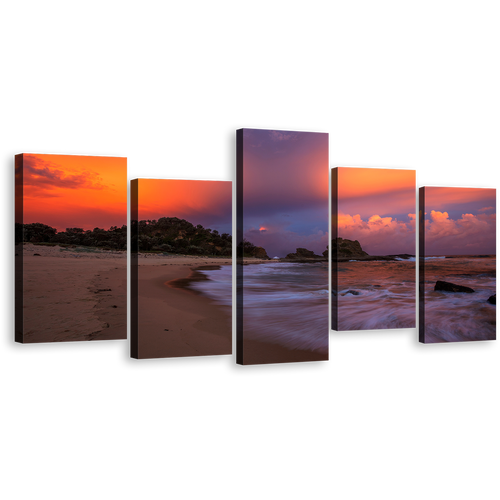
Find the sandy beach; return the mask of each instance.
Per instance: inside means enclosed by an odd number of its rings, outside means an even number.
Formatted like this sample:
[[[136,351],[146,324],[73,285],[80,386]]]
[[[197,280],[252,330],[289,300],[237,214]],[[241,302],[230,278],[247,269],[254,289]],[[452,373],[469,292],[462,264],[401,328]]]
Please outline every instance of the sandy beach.
[[[194,256],[145,254],[138,255],[138,306],[137,347],[136,358],[150,358],[232,354],[232,344],[231,307],[221,305],[193,289],[189,288],[189,282],[205,278],[195,270],[202,268],[213,269],[223,265],[231,265],[232,261],[228,258],[213,258]],[[132,337],[134,334],[134,325],[132,325]],[[132,302],[134,298],[132,289]]]
[[[126,252],[115,251],[109,252],[79,247],[73,248],[66,248],[25,243],[22,248],[23,256],[23,301],[24,343],[125,339],[127,335],[126,322],[127,318],[126,305],[127,284],[126,275]]]
[[[25,243],[23,247],[24,329],[24,343],[126,339],[126,295],[127,291],[126,272],[126,251],[102,251],[92,248],[36,245]],[[194,281],[207,279],[199,270],[214,269],[232,264],[231,259],[197,256],[169,255],[147,253],[139,255],[138,284],[138,307],[139,333],[137,345],[139,358],[153,358],[232,354],[232,307],[222,305],[189,286]],[[292,350],[270,343],[244,339],[245,360],[247,364],[325,359],[324,355],[297,349]],[[270,261],[245,258],[244,264],[257,264]]]

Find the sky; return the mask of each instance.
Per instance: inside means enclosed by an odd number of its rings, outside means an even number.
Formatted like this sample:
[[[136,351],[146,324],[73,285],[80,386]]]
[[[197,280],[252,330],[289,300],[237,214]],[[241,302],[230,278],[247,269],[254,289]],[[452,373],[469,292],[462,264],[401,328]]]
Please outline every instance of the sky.
[[[59,233],[70,227],[79,227],[85,230],[97,227],[108,230],[112,226],[120,227],[127,224],[127,171],[128,157],[31,154],[24,153],[22,162],[16,161],[16,168],[23,168],[23,224],[38,222],[54,227]],[[139,179],[139,219],[157,219],[161,217],[176,217],[223,233],[232,234],[232,183],[225,181],[199,181],[183,179]]]
[[[204,228],[216,230],[221,234],[225,233],[232,234],[232,181],[180,180],[156,179],[139,179],[138,199],[139,220],[157,220],[162,217],[175,217],[186,220],[195,225],[201,224]]]
[[[25,224],[39,222],[55,228],[59,231],[76,227],[87,229],[101,228],[108,229],[112,226],[121,226],[127,223],[127,158],[57,155],[23,154],[22,172],[16,170],[16,176],[23,174],[23,218]]]
[[[429,187],[425,187],[425,247],[426,255],[496,254],[496,190],[483,188]]]
[[[338,167],[338,236],[352,240],[358,240],[364,250],[370,255],[383,255],[403,253],[416,255],[416,203],[415,194],[416,170],[377,169]],[[497,188],[489,189],[436,186],[425,186],[425,254],[430,255],[497,254]]]
[[[301,247],[321,255],[328,245],[328,180],[329,176],[328,163],[328,134],[322,133],[278,131],[274,130],[244,129],[243,136],[243,236],[250,242],[265,249],[269,257],[283,257]]]
[[[338,167],[338,236],[345,239],[358,240],[363,250],[372,255],[410,254],[415,256],[416,250],[415,230],[416,226],[416,179],[415,170]],[[332,204],[335,208],[335,193],[332,193]],[[336,222],[332,208],[332,225]]]

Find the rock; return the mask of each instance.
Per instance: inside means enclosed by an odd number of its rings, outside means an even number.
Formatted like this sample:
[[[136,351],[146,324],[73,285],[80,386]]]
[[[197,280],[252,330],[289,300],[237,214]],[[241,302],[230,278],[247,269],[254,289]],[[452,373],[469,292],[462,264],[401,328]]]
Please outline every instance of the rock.
[[[304,248],[297,248],[295,253],[290,253],[285,257],[288,259],[307,259],[316,258],[320,258],[322,257],[313,253],[315,252],[306,249]]]
[[[362,250],[361,246],[358,240],[353,241],[351,240],[341,238],[337,238],[334,240],[332,240],[332,256],[343,257],[364,257],[369,255],[366,252]]]
[[[491,304],[496,305],[496,294],[491,296],[486,300]]]
[[[435,291],[461,292],[464,293],[473,293],[476,291],[471,288],[464,286],[451,283],[444,281],[437,281],[434,288]]]
[[[41,254],[37,253],[32,254],[35,256],[41,256]]]
[[[343,296],[350,294],[351,295],[356,295],[354,296],[360,295],[360,292],[359,292],[355,290],[348,290],[347,292],[340,294]]]
[[[329,254],[328,245],[326,249],[322,254],[325,258],[328,258]]]
[[[259,259],[264,259],[268,260],[270,259],[267,254],[266,250],[262,247],[255,247],[254,251],[253,252],[253,256]]]

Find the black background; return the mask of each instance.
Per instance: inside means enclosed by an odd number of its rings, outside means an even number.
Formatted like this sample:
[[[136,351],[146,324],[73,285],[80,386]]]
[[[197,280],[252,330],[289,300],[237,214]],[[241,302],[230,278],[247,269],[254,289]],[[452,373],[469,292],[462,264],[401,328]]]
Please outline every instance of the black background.
[[[271,103],[253,108],[233,93],[231,98],[206,104],[206,109],[182,108],[183,104],[174,95],[158,109],[152,103],[131,107],[117,103],[114,107],[88,110],[84,107],[30,110],[28,105],[15,115],[8,135],[3,162],[7,191],[13,191],[13,154],[20,151],[42,151],[130,155],[131,175],[188,177],[193,176],[232,178],[235,159],[235,129],[243,126],[331,130],[331,164],[361,164],[417,167],[422,184],[475,184],[496,185],[499,179],[487,150],[488,137],[477,133],[474,120],[455,110],[415,106],[400,109],[394,105],[391,114],[382,103],[363,109],[339,111],[337,106],[324,107],[319,103],[303,103],[297,108],[292,101],[276,106]],[[397,391],[396,387],[402,381],[415,387],[480,384],[494,380],[498,361],[498,343],[485,342],[454,344],[419,345],[416,331],[356,332],[331,341],[331,362],[242,367],[236,366],[230,357],[153,360],[130,360],[127,341],[24,345],[14,344],[12,328],[4,331],[2,348],[13,369],[6,380],[42,390],[65,381],[95,388],[104,388],[105,393],[132,388],[157,391],[177,390],[194,377],[200,385],[217,376],[217,389],[230,394],[232,381],[243,378],[246,382],[265,380],[283,387],[324,388],[323,395],[341,392],[351,383],[378,391]],[[13,221],[13,202],[7,222]],[[6,316],[13,317],[12,310],[6,310]]]

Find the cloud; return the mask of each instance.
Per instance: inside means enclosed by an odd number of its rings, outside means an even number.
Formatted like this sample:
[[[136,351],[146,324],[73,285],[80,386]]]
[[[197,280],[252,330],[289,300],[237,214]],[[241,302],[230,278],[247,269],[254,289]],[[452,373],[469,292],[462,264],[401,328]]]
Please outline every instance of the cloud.
[[[494,210],[494,207],[490,206],[489,207],[485,207],[481,208],[477,211],[482,212],[483,212],[491,210]]]
[[[425,239],[426,253],[433,255],[441,255],[467,253],[496,253],[497,214],[480,214],[476,215],[469,213],[461,214],[461,218],[451,219],[449,213],[436,210],[431,210],[425,221]],[[366,220],[361,219],[359,214],[354,215],[338,213],[338,235],[343,238],[359,241],[363,249],[371,255],[383,255],[397,253],[404,253],[415,254],[416,233],[415,233],[417,221],[416,214],[408,213],[408,221],[400,221],[391,217],[382,217],[377,214],[372,215]]]
[[[425,220],[425,239],[426,253],[431,255],[436,254],[450,255],[457,254],[485,253],[490,254],[495,253],[496,241],[496,214],[486,214],[482,213],[477,216],[469,213],[462,214],[460,218],[455,220],[451,219],[448,213],[434,210],[431,210],[430,217]]]
[[[358,240],[365,251],[372,255],[382,255],[404,253],[415,254],[415,232],[416,218],[415,214],[408,214],[408,221],[401,221],[392,217],[382,217],[377,214],[372,215],[367,220],[363,220],[359,214],[354,215],[338,213],[338,233],[340,237],[352,240]]]
[[[85,171],[76,173],[72,173],[62,169],[58,166],[32,155],[24,155],[23,160],[23,165],[18,168],[16,172],[16,176],[21,176],[20,168],[22,168],[22,175],[24,188],[28,187],[30,195],[58,196],[57,192],[52,192],[60,189],[94,189],[99,190],[105,188],[101,183],[101,179],[97,173],[89,171]]]

